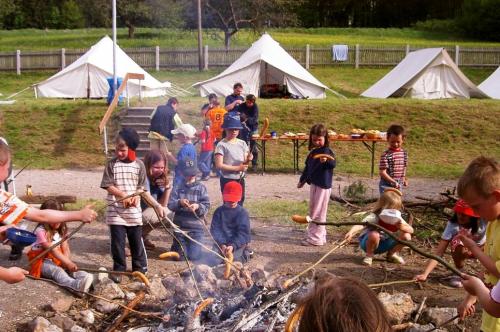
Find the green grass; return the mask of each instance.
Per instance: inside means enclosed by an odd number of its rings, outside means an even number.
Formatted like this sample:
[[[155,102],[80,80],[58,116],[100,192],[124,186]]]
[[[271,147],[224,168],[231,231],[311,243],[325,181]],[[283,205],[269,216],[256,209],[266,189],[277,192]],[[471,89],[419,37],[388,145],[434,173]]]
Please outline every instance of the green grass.
[[[328,47],[333,44],[342,44],[381,45],[392,46],[409,44],[415,46],[449,46],[457,44],[464,46],[499,46],[499,43],[470,40],[459,37],[451,33],[440,33],[418,30],[410,28],[399,29],[393,28],[384,29],[366,28],[332,28],[300,29],[288,28],[286,29],[267,29],[274,39],[286,47],[305,47],[306,43],[314,47]],[[37,30],[33,29],[13,30],[0,30],[0,51],[13,51],[20,49],[21,51],[59,49],[63,48],[70,49],[88,48],[105,35],[111,36],[111,29],[98,29],[59,30]],[[127,39],[127,29],[119,28],[117,35],[119,45],[124,48],[147,47],[159,46],[165,48],[197,48],[197,30],[138,28],[134,39]],[[242,29],[232,38],[231,45],[235,47],[247,47],[259,38],[259,34],[247,29]],[[214,48],[224,48],[223,34],[220,30],[208,29],[204,31],[203,40],[204,44]]]
[[[337,99],[330,92],[325,100],[258,100],[262,119],[268,116],[271,122],[270,129],[282,133],[286,131],[307,132],[312,124],[322,122],[340,133],[349,133],[351,128],[375,129],[384,130],[392,123],[402,123],[408,130],[408,137],[404,147],[409,151],[409,176],[422,176],[440,178],[454,178],[460,175],[467,163],[477,155],[499,156],[498,131],[500,124],[500,102],[496,100],[448,100],[426,101],[407,99],[391,99],[383,100],[359,98],[359,94],[390,70],[364,68],[357,70],[350,68],[314,68],[311,73],[327,85],[351,98],[345,100]],[[97,131],[98,124],[106,109],[105,100],[33,100],[33,93],[28,91],[17,97],[16,105],[0,106],[0,133],[8,138],[14,151],[14,162],[19,168],[31,160],[33,168],[92,167],[104,165],[102,140]],[[370,155],[361,143],[337,142],[331,145],[338,155],[337,172],[368,176],[370,167]],[[8,95],[49,77],[52,73],[1,74],[0,90],[4,95]],[[292,168],[292,148],[291,144],[271,142],[268,146],[268,170],[290,172]],[[217,71],[202,72],[192,71],[151,72],[161,80],[168,80],[187,88],[193,83],[215,75]],[[180,111],[183,119],[199,128],[202,122],[197,113],[206,99],[199,97],[182,97]],[[493,71],[469,69],[465,73],[475,82],[480,82]],[[165,99],[144,99],[141,106],[162,104]],[[376,144],[375,162],[385,148],[385,144]],[[301,166],[307,151],[302,146],[300,160]],[[139,105],[138,100],[133,100],[133,104]]]

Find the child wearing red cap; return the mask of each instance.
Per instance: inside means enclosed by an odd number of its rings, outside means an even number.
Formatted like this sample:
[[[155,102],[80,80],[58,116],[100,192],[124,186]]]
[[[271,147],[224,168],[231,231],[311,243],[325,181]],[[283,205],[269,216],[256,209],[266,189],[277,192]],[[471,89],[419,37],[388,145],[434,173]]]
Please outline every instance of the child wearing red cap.
[[[238,181],[228,181],[224,187],[223,192],[223,205],[217,208],[214,213],[211,225],[210,231],[213,237],[222,251],[222,254],[226,255],[232,251],[235,261],[239,261],[246,262],[250,255],[247,246],[251,240],[249,216],[247,210],[238,204],[242,196],[242,187]],[[215,265],[222,262],[222,260],[214,258],[209,265]]]
[[[466,259],[471,259],[475,258],[471,251],[467,249],[459,238],[459,235],[462,234],[474,240],[479,247],[483,247],[486,240],[486,222],[480,218],[464,200],[458,200],[453,209],[455,213],[448,222],[445,229],[442,234],[441,239],[434,253],[442,258],[449,244],[451,244],[451,253],[455,266],[460,270],[464,267]],[[429,275],[437,265],[437,261],[430,259],[423,273],[415,276],[415,280],[420,281],[425,281]],[[453,276],[450,280],[450,286],[455,287],[462,287],[461,277]]]
[[[147,259],[142,237],[142,213],[140,205],[140,196],[122,199],[145,187],[146,179],[146,170],[142,161],[136,158],[135,151],[139,145],[140,139],[136,131],[131,128],[124,128],[119,133],[115,141],[115,157],[108,161],[102,178],[101,187],[108,192],[107,201],[106,222],[109,226],[111,239],[111,251],[113,262],[113,271],[126,271],[126,263],[125,246],[127,237],[130,246],[132,261],[132,270],[147,273]],[[115,282],[121,282],[121,275],[110,275]]]

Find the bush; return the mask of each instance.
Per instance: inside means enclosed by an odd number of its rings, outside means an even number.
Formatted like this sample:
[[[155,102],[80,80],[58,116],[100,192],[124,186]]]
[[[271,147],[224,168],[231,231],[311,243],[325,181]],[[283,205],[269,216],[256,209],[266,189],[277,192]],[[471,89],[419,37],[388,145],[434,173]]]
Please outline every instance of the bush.
[[[365,196],[367,189],[366,185],[362,182],[359,180],[355,182],[344,188],[343,192],[346,198],[358,201],[362,201],[366,198]]]
[[[498,33],[498,28],[500,25],[500,10],[497,9],[500,7],[500,0],[464,0],[462,11],[461,15],[457,17],[457,24],[466,35],[480,39],[496,41],[500,41],[500,33]]]
[[[435,32],[443,32],[448,33],[451,31],[458,31],[458,26],[456,21],[452,19],[441,20],[437,19],[431,19],[424,21],[419,21],[415,23],[414,28],[417,30]]]

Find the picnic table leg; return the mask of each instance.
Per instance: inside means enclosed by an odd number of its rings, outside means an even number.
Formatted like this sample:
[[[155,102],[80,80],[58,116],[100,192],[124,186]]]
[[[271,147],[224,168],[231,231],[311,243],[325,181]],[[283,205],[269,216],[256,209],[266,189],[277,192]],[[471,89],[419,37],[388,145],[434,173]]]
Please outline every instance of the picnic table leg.
[[[363,144],[371,154],[371,178],[373,178],[374,174],[374,168],[375,146],[376,142],[374,141],[373,140],[371,146],[364,141],[362,141]]]
[[[263,175],[266,171],[266,141],[264,140],[262,140],[262,173]]]
[[[294,170],[294,174],[297,174],[298,168],[298,140],[292,140],[293,146],[293,160],[294,164],[293,168]]]
[[[374,165],[375,149],[375,142],[372,142],[371,153],[371,178],[373,178],[374,174]]]

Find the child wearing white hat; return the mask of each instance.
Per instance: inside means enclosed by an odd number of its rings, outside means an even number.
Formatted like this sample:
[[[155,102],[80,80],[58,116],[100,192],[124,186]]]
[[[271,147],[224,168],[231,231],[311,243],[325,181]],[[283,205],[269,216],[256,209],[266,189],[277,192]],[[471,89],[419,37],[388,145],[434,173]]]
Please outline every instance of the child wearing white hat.
[[[402,201],[402,195],[399,190],[392,188],[387,188],[377,202],[375,207],[371,213],[363,219],[363,222],[369,222],[376,223],[391,232],[399,232],[399,239],[409,241],[413,232],[413,228],[401,217]],[[405,264],[404,259],[397,253],[404,247],[384,232],[369,227],[365,227],[361,225],[354,225],[344,237],[350,241],[358,232],[363,231],[359,237],[359,243],[360,247],[366,254],[362,261],[364,265],[372,266],[374,254],[378,254],[387,252],[387,261],[399,264]]]

